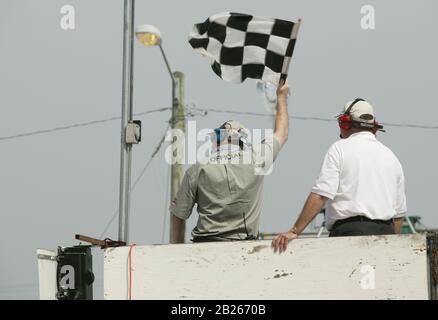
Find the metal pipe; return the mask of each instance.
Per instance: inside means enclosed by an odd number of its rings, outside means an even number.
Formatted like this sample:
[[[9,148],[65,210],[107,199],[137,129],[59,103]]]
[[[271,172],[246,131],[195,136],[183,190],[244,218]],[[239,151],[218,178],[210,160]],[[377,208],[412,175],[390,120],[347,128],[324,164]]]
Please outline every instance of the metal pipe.
[[[166,56],[162,47],[161,43],[160,42],[159,47],[165,62],[167,68],[170,76],[171,77],[173,86],[177,85],[176,84],[176,81],[172,71],[169,64]],[[173,90],[172,93],[173,95]],[[173,105],[173,102],[172,103]]]
[[[410,219],[408,215],[406,215],[405,218],[412,233],[415,233],[413,234],[417,233],[417,232],[414,227],[411,220]]]
[[[126,143],[125,135],[128,122],[132,120],[133,112],[132,102],[133,76],[133,60],[134,10],[135,0],[124,0],[124,23],[123,46],[123,73],[122,96],[122,111],[121,134],[120,178],[119,205],[119,220],[118,239],[127,243],[129,238],[129,223],[130,201],[131,169],[131,157],[132,145]]]

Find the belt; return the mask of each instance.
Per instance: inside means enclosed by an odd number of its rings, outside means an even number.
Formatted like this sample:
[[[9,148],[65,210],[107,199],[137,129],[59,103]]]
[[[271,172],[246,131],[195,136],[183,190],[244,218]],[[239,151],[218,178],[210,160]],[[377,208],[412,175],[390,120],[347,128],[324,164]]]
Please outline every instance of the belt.
[[[257,240],[257,237],[256,237],[252,235],[249,235],[245,238],[239,239],[233,238],[229,238],[217,236],[193,236],[192,241],[193,242],[207,242],[226,241],[240,241],[253,240]]]
[[[387,220],[371,219],[364,216],[354,216],[345,219],[337,220],[333,225],[332,229],[336,228],[345,223],[352,222],[373,222],[379,224],[391,224],[393,223],[393,219]]]

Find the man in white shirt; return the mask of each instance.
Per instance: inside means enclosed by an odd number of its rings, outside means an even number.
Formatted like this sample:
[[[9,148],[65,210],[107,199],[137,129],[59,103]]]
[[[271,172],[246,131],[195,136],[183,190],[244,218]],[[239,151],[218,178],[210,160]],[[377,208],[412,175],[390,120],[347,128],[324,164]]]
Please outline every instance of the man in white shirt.
[[[340,129],[341,140],[334,143],[329,149],[324,159],[320,174],[314,185],[301,213],[291,230],[280,234],[272,241],[273,250],[282,252],[287,249],[287,244],[298,236],[322,209],[326,205],[325,215],[327,228],[330,232],[330,236],[349,236],[390,234],[399,233],[407,210],[406,205],[404,176],[401,164],[391,150],[378,141],[375,135],[377,131],[383,129],[375,120],[373,107],[367,102],[359,98],[346,104],[341,113],[337,116]]]

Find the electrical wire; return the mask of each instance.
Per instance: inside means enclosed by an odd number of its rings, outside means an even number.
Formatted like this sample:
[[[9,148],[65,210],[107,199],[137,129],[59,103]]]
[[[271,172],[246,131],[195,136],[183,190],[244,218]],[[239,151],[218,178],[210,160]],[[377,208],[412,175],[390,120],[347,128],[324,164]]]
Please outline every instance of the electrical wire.
[[[88,126],[112,121],[117,120],[122,118],[119,116],[117,117],[112,117],[104,119],[96,120],[85,122],[64,126],[47,129],[40,130],[29,132],[21,133],[9,136],[0,137],[0,141],[11,140],[13,139],[37,135],[58,131],[71,129],[75,128]],[[172,109],[169,107],[165,107],[132,114],[135,116],[141,116],[157,112],[161,112]]]
[[[233,114],[248,115],[252,116],[273,117],[273,114],[261,113],[241,111],[230,110],[226,110],[213,108],[207,108],[189,107],[192,109],[200,112],[204,112],[204,116],[207,112],[222,113]],[[438,126],[433,126],[414,124],[400,124],[396,123],[382,122],[381,124],[386,126],[399,127],[413,128],[424,129],[433,129],[437,130]],[[338,120],[336,119],[317,117],[293,116],[289,116],[291,119],[320,121],[329,122],[334,122]]]
[[[132,300],[132,270],[133,272],[132,265],[132,252],[135,245],[136,247],[136,244],[131,244],[133,245],[130,245],[128,257],[129,259],[129,276],[128,293],[128,300]]]
[[[120,119],[122,117],[111,117],[109,118],[74,124],[66,126],[52,128],[16,134],[14,135],[0,137],[0,141],[2,141],[42,134],[82,127],[108,122]],[[233,114],[268,117],[273,117],[273,114],[227,110],[211,108],[203,108],[191,107],[190,110],[203,111],[205,113],[201,115],[204,116],[209,112]],[[427,129],[433,129],[437,130],[438,126],[434,126],[414,124],[405,124],[382,122],[381,124],[386,126],[410,128]],[[288,116],[292,119],[331,122],[337,121],[335,119],[316,117],[294,116]],[[140,116],[156,112],[160,112],[172,109],[166,106],[165,108],[161,108],[138,113],[135,113],[134,116]],[[188,116],[196,116],[189,110]]]
[[[4,141],[9,140],[48,133],[62,130],[66,130],[81,127],[108,122],[120,119],[122,117],[118,116],[119,117],[114,117],[86,122],[73,124],[71,125],[39,130],[30,132],[21,133],[13,135],[0,137],[0,141]],[[199,115],[206,116],[208,112],[235,114],[266,117],[273,117],[273,114],[227,110],[212,108],[205,108],[191,107],[195,104],[193,104],[186,106],[188,110],[187,116],[193,117]],[[391,122],[382,122],[381,124],[386,126],[407,128],[428,129],[438,130],[438,126],[430,125],[390,123]],[[292,119],[316,121],[333,122],[337,120],[335,119],[318,117],[296,116],[288,116]],[[172,109],[169,107],[160,108],[133,114],[136,116],[140,116],[152,113],[165,111]],[[203,112],[203,114],[194,114],[193,111]]]

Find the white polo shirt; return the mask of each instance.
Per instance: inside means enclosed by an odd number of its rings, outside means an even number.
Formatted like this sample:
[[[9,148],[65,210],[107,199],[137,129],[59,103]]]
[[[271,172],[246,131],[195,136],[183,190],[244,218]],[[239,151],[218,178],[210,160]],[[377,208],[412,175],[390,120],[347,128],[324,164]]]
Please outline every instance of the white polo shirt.
[[[312,192],[329,198],[326,204],[326,226],[329,231],[336,220],[357,216],[364,216],[371,219],[387,220],[404,216],[407,210],[406,202],[404,176],[401,164],[392,151],[376,139],[375,135],[370,132],[365,131],[353,134],[348,138],[337,141],[329,149],[324,159],[319,177],[312,188]]]

